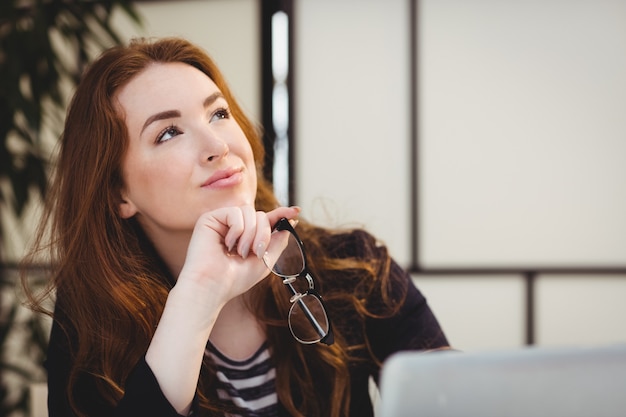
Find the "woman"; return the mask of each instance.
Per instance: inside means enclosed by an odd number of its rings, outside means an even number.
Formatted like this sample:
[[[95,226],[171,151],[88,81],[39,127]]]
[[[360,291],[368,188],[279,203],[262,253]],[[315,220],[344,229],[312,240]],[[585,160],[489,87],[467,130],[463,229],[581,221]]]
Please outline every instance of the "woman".
[[[184,415],[301,416],[372,416],[368,392],[368,377],[377,377],[382,361],[395,351],[410,349],[437,349],[448,344],[424,298],[380,244],[363,230],[330,231],[297,220],[299,207],[280,207],[262,173],[263,149],[258,132],[236,102],[217,67],[203,51],[183,39],[164,39],[152,42],[141,40],[107,51],[87,69],[68,110],[50,208],[55,311],[47,362],[50,416],[173,416]],[[307,271],[284,274],[278,268],[287,256],[287,239],[271,233],[273,228],[292,229],[294,225],[306,248]],[[311,341],[299,335],[298,316],[313,335]]]

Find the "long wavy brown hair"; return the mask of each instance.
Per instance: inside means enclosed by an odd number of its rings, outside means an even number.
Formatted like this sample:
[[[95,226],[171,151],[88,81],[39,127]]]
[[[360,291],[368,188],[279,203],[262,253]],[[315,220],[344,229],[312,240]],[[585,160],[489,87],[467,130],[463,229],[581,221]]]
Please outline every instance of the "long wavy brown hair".
[[[50,257],[53,269],[48,293],[30,299],[40,311],[45,296],[56,295],[55,319],[64,318],[59,323],[70,339],[72,362],[67,393],[70,404],[78,416],[87,414],[74,392],[79,379],[86,374],[95,379],[98,392],[107,403],[114,405],[121,399],[129,372],[146,352],[174,281],[136,221],[123,219],[118,214],[123,179],[121,165],[128,143],[128,132],[115,100],[119,90],[152,63],[181,62],[197,68],[213,80],[228,102],[233,116],[243,130],[253,149],[258,173],[257,209],[269,211],[278,205],[270,184],[262,176],[264,152],[259,129],[242,111],[217,66],[204,51],[182,39],[168,38],[157,40],[136,39],[126,46],[115,47],[105,52],[85,72],[69,107],[61,140],[59,157],[46,212],[31,259],[44,250]],[[304,417],[319,416],[341,417],[348,414],[350,398],[349,362],[369,357],[368,343],[362,335],[364,317],[375,315],[366,301],[372,292],[378,292],[392,313],[399,299],[392,300],[390,262],[387,252],[366,234],[325,230],[301,220],[298,229],[308,251],[311,265],[334,322],[335,342],[331,347],[323,345],[306,346],[293,341],[286,324],[289,301],[281,280],[268,277],[250,291],[249,306],[265,329],[277,372],[276,387],[279,400],[291,415]],[[203,364],[198,390],[202,415],[212,415],[224,410],[211,386],[215,383],[212,365],[208,359]],[[366,253],[353,254],[350,247],[362,247]],[[353,238],[349,242],[344,238],[337,239],[338,233]]]

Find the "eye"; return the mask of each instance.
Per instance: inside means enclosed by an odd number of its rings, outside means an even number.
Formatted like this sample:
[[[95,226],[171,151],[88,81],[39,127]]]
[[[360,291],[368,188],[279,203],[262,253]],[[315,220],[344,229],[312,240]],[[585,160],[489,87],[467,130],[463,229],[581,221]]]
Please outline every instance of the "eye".
[[[227,108],[220,108],[211,114],[210,122],[213,122],[219,120],[225,119],[229,119],[231,116],[230,110]]]
[[[182,131],[177,127],[173,125],[170,125],[162,131],[161,131],[157,137],[156,142],[159,143],[165,142],[171,139],[180,134],[182,134]]]

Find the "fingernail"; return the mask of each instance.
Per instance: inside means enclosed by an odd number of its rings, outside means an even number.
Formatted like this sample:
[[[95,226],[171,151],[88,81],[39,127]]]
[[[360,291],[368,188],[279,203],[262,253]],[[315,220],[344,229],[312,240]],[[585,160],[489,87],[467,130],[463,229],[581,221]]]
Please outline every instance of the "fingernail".
[[[265,251],[267,246],[266,242],[260,242],[256,245],[255,252],[256,254],[259,259],[262,259],[266,253]]]
[[[300,208],[302,207],[296,206],[292,206],[290,207],[298,212],[296,213],[300,213],[302,209]]]

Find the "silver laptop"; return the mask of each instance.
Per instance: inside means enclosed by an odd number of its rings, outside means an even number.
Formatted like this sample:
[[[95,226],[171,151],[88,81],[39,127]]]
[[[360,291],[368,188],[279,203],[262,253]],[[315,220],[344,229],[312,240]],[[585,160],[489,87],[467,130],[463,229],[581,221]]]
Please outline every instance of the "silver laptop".
[[[428,353],[410,352],[399,353],[389,358],[383,367],[380,384],[380,400],[377,407],[377,417],[620,417],[626,417],[626,345],[597,347],[532,347],[506,350],[465,353],[452,351],[440,351]]]

